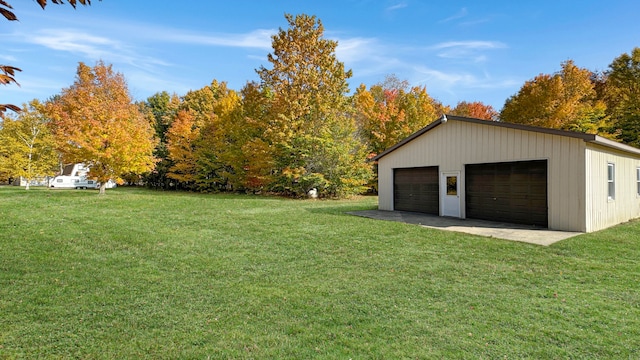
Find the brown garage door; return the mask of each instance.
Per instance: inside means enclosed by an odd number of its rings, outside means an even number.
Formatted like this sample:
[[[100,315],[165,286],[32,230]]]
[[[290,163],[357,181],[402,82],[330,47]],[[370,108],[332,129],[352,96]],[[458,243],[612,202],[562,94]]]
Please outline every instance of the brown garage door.
[[[470,164],[465,166],[466,200],[466,217],[471,218],[540,226],[546,228],[548,224],[547,193],[547,160],[480,164]]]
[[[394,209],[401,211],[409,211],[426,213],[439,215],[439,197],[438,166],[434,167],[406,168],[394,169]]]

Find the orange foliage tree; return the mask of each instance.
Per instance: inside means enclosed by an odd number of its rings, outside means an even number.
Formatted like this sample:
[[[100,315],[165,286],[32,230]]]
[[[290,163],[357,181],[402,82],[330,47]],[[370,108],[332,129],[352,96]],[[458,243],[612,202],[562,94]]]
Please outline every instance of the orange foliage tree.
[[[177,114],[166,134],[167,146],[169,157],[173,162],[166,176],[177,181],[180,187],[188,188],[192,187],[195,182],[197,174],[197,160],[195,155],[196,143],[200,136],[200,129],[195,124],[195,117],[192,112],[185,110],[181,110]]]
[[[113,72],[112,67],[100,61],[93,69],[81,62],[78,66],[76,80],[71,87],[63,89],[61,94],[47,104],[46,111],[51,119],[52,131],[58,140],[58,148],[66,162],[83,163],[90,167],[90,176],[95,178],[101,183],[100,194],[105,194],[106,183],[110,179],[121,182],[123,176],[131,174],[142,174],[153,169],[155,162],[153,152],[156,142],[152,128],[130,97],[123,74]]]
[[[491,105],[486,105],[481,102],[470,102],[462,101],[457,104],[455,108],[452,109],[450,113],[454,115],[473,118],[494,121],[498,120],[499,114]]]
[[[425,87],[409,87],[408,81],[400,81],[395,76],[391,75],[386,78],[384,83],[373,85],[367,90],[365,85],[360,85],[353,97],[353,105],[358,126],[365,140],[368,144],[370,154],[376,155],[433,121],[443,114],[448,109],[428,95]]]
[[[504,122],[517,123],[552,128],[570,130],[589,133],[597,133],[606,126],[607,118],[605,113],[606,107],[604,103],[597,99],[594,82],[592,81],[593,73],[589,70],[577,67],[572,61],[562,62],[562,70],[552,75],[542,73],[524,84],[517,94],[507,100],[500,114],[500,120]]]

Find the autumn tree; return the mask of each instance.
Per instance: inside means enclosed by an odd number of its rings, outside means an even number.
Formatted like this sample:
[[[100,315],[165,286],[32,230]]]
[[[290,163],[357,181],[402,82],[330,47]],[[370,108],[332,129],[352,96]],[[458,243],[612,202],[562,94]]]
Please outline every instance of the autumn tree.
[[[47,126],[48,121],[39,110],[41,104],[35,99],[28,106],[24,106],[21,112],[15,117],[5,117],[0,128],[0,169],[13,177],[23,177],[26,181],[26,189],[28,190],[33,179],[54,174],[58,163],[58,156],[55,150],[55,141]]]
[[[516,123],[590,133],[599,133],[606,125],[605,104],[597,99],[591,71],[578,67],[571,61],[567,61],[562,64],[562,70],[552,75],[542,74],[525,83],[518,93],[507,100],[500,114],[500,120],[504,122]]]
[[[255,83],[247,83],[239,94],[227,88],[226,84],[214,81],[211,85],[215,88],[211,111],[213,115],[206,125],[200,129],[199,139],[194,139],[195,148],[194,155],[196,159],[199,190],[226,190],[260,192],[272,183],[272,172],[275,167],[271,143],[265,133],[268,121],[269,91]]]
[[[246,84],[241,91],[241,104],[232,115],[233,123],[230,130],[235,143],[229,150],[230,160],[235,172],[234,187],[254,192],[259,192],[265,189],[274,181],[272,171],[275,167],[274,152],[270,137],[265,133],[268,123],[267,119],[270,91],[252,82]]]
[[[232,147],[232,125],[230,121],[231,115],[240,104],[240,96],[234,91],[228,88],[226,83],[214,80],[211,84],[200,89],[192,91],[185,95],[179,107],[178,115],[169,129],[167,139],[169,158],[172,162],[168,175],[171,178],[180,182],[179,187],[195,190],[206,191],[215,191],[228,187],[229,179],[235,175],[231,165],[225,157]]]
[[[491,105],[486,105],[481,102],[470,102],[462,101],[457,103],[456,107],[451,110],[450,114],[460,116],[473,118],[494,121],[498,120],[499,114]]]
[[[152,154],[156,142],[152,128],[131,98],[123,75],[113,71],[112,66],[99,61],[93,69],[81,62],[78,67],[76,79],[73,85],[62,90],[61,95],[47,104],[47,112],[51,119],[52,130],[58,141],[58,148],[66,162],[83,163],[90,167],[89,175],[95,178],[101,183],[100,194],[104,194],[109,178],[120,183],[126,174],[142,174],[153,169],[155,160]]]
[[[446,112],[447,108],[429,96],[425,87],[410,87],[406,80],[401,81],[391,74],[381,83],[374,85],[367,89],[365,85],[360,85],[353,97],[353,105],[358,126],[364,138],[368,144],[370,154],[375,156],[433,121]]]
[[[201,125],[200,138],[197,143],[196,155],[198,168],[198,184],[199,190],[216,191],[224,189],[233,190],[232,182],[236,182],[236,173],[234,165],[238,141],[238,130],[243,131],[236,126],[237,118],[236,114],[241,103],[240,95],[235,91],[228,88],[226,82],[219,82],[214,80],[208,88],[213,97],[209,104],[211,110],[206,122]]]
[[[337,60],[335,53],[337,42],[323,38],[324,28],[321,21],[314,16],[285,14],[285,18],[289,24],[289,29],[281,29],[272,38],[273,52],[267,56],[272,68],[260,67],[257,71],[264,87],[268,88],[272,95],[266,120],[268,124],[266,131],[274,147],[275,173],[274,190],[300,195],[305,193],[311,188],[317,188],[322,195],[341,196],[361,191],[362,187],[371,173],[365,163],[366,149],[356,136],[356,127],[345,95],[349,92],[347,80],[353,73],[345,70],[343,63]]]
[[[611,116],[612,128],[612,132],[617,138],[623,142],[640,148],[640,48],[637,47],[632,50],[630,54],[623,54],[614,59],[606,73],[606,81],[605,98],[607,105],[607,113]]]
[[[12,83],[19,85],[15,78],[15,73],[22,70],[20,68],[8,65],[0,65],[0,84],[7,85]],[[11,5],[5,0],[0,0],[0,14],[10,21],[14,21],[18,20],[17,16],[13,13]],[[0,104],[0,119],[8,109],[17,112],[21,110],[18,106],[10,104]],[[78,3],[85,5],[90,5],[91,0],[66,0],[74,9]],[[44,10],[47,4],[47,0],[35,0]],[[64,4],[64,0],[50,0],[54,4]]]
[[[179,187],[187,189],[193,189],[195,185],[197,174],[196,142],[200,137],[200,128],[195,125],[195,117],[193,113],[187,110],[180,110],[177,114],[166,134],[166,139],[168,156],[172,163],[167,172],[167,177],[173,179],[179,183]]]
[[[178,188],[194,190],[200,187],[197,180],[206,177],[199,168],[198,155],[198,148],[201,137],[201,129],[207,126],[215,118],[214,108],[216,93],[217,81],[214,80],[211,85],[196,90],[192,90],[182,97],[176,113],[167,132],[167,141],[168,159],[172,162],[168,169],[167,177],[176,181]]]
[[[181,102],[180,98],[175,94],[171,95],[167,92],[163,91],[150,96],[145,102],[140,105],[148,120],[155,131],[155,137],[159,140],[155,148],[153,154],[157,161],[154,170],[144,175],[143,180],[146,185],[150,187],[166,189],[170,187],[171,180],[167,175],[172,164],[167,147],[167,139],[168,131],[177,115]]]

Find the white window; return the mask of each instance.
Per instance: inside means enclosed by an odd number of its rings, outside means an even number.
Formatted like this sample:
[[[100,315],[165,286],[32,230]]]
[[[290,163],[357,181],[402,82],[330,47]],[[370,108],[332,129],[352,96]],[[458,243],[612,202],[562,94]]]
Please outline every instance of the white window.
[[[637,170],[637,193],[640,197],[640,167],[638,167]]]
[[[615,198],[615,164],[611,163],[608,163],[608,199],[610,200],[614,200]]]

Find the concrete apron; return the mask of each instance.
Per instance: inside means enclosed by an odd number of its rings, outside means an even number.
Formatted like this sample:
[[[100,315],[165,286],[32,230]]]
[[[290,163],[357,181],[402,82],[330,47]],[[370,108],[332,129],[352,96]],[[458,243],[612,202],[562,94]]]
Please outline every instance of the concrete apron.
[[[443,230],[459,232],[502,239],[524,242],[539,245],[547,246],[559,241],[582,234],[581,232],[571,232],[551,230],[516,224],[493,222],[481,220],[452,218],[412,212],[395,211],[367,210],[349,212],[349,214],[373,219],[403,222]]]

